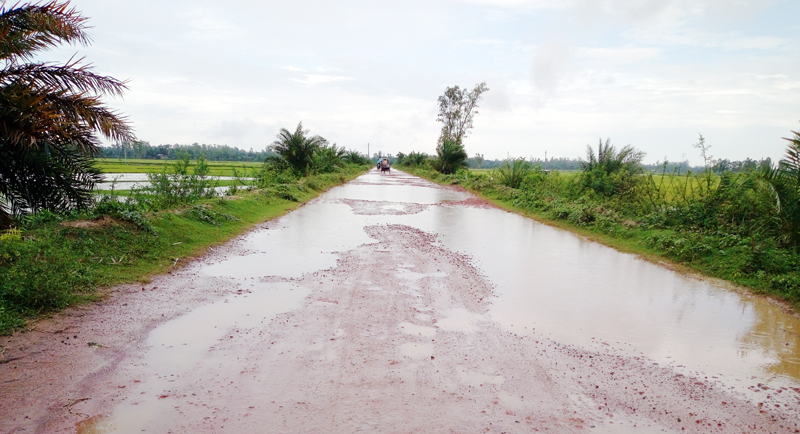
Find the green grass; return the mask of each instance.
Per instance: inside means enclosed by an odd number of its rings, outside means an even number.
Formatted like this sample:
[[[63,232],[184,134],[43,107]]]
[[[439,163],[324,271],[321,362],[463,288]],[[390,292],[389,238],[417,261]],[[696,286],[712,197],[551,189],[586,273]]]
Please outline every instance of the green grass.
[[[0,334],[7,334],[25,325],[28,321],[73,305],[103,298],[109,292],[104,289],[120,283],[149,281],[147,276],[167,272],[208,251],[208,247],[223,243],[251,229],[253,225],[279,216],[320,194],[324,190],[354,178],[363,172],[360,168],[340,173],[310,176],[297,184],[239,193],[235,198],[218,198],[205,200],[189,206],[146,214],[150,229],[107,216],[75,215],[62,220],[58,216],[31,229],[0,234]]]
[[[702,192],[711,188],[715,188],[719,185],[720,177],[716,175],[703,175],[699,176],[688,174],[681,175],[667,174],[652,174],[652,184],[662,193],[664,202],[670,203],[695,197]]]

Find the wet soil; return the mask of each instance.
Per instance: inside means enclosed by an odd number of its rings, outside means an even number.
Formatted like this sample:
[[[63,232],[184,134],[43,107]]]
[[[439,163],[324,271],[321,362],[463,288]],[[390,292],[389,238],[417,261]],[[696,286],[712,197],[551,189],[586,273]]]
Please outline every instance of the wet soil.
[[[155,277],[150,284],[117,287],[107,300],[38,322],[31,331],[0,339],[0,432],[309,433],[313,432],[500,433],[800,432],[800,390],[793,382],[741,384],[731,377],[715,375],[715,369],[687,371],[638,351],[637,343],[609,343],[592,337],[602,330],[589,330],[577,341],[534,330],[533,322],[506,313],[509,299],[529,310],[540,328],[547,328],[532,299],[513,298],[485,258],[482,262],[444,240],[449,235],[413,221],[436,208],[488,209],[487,203],[395,171],[385,175],[371,173],[342,190],[336,190],[171,274]],[[372,198],[361,189],[393,191],[396,197]],[[573,314],[567,304],[561,315]]]

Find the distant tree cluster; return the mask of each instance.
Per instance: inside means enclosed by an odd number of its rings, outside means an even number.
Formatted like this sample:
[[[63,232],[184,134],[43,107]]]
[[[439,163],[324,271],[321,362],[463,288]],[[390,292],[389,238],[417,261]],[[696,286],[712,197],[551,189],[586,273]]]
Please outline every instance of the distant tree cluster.
[[[545,161],[541,159],[535,158],[528,160],[531,166],[539,168],[543,170],[576,171],[581,170],[581,160],[578,158],[570,158],[563,157],[559,158],[551,158]],[[482,154],[477,154],[473,157],[468,159],[467,163],[470,168],[479,169],[493,169],[501,167],[506,164],[507,159],[485,159]]]
[[[190,145],[171,144],[152,145],[146,141],[119,142],[102,148],[102,158],[109,158],[156,159],[179,160],[186,154],[192,159],[197,159],[204,155],[206,159],[213,161],[264,161],[267,157],[276,154],[268,150],[254,151],[252,148],[245,150],[225,145],[210,144],[212,145],[194,143]]]

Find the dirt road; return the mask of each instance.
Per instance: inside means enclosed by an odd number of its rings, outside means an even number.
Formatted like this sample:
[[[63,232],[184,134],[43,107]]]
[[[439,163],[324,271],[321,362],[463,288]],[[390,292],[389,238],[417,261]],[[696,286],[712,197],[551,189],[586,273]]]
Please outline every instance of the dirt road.
[[[0,364],[0,432],[235,433],[501,433],[800,432],[800,389],[763,385],[747,395],[729,379],[703,372],[690,373],[613,345],[582,346],[524,327],[515,333],[492,317],[500,290],[471,257],[448,248],[439,239],[439,235],[387,217],[416,215],[437,207],[480,209],[488,205],[459,191],[447,190],[397,172],[384,176],[374,172],[356,181],[346,193],[331,192],[300,210],[208,254],[205,258],[144,285],[119,287],[106,302],[70,311],[38,324],[36,330],[0,340],[4,350]],[[401,197],[405,187],[418,188],[401,200],[368,198],[364,193],[373,188]]]

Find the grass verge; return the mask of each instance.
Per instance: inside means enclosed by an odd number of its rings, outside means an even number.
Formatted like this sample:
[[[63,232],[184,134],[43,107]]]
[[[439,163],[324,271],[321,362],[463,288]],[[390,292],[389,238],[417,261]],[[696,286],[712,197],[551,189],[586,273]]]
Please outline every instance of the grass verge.
[[[0,236],[0,334],[7,334],[24,326],[30,320],[55,312],[68,306],[85,303],[103,298],[108,292],[103,289],[118,284],[138,281],[149,282],[148,276],[165,272],[181,265],[206,252],[208,247],[221,244],[251,229],[254,225],[282,215],[331,187],[344,183],[364,172],[359,170],[310,176],[295,184],[283,184],[260,190],[243,191],[232,197],[207,199],[185,207],[160,211],[146,215],[147,225],[103,216],[72,215],[69,219],[57,216],[30,229],[10,231]]]

